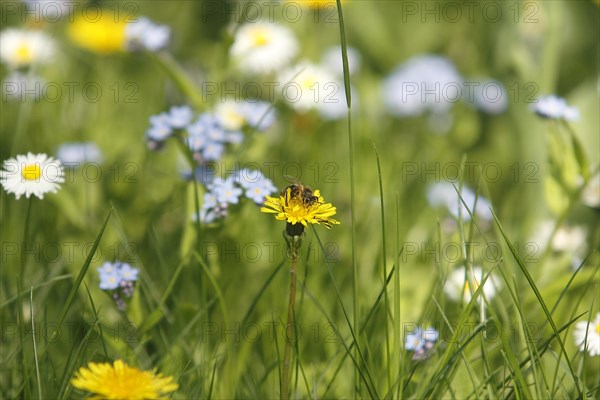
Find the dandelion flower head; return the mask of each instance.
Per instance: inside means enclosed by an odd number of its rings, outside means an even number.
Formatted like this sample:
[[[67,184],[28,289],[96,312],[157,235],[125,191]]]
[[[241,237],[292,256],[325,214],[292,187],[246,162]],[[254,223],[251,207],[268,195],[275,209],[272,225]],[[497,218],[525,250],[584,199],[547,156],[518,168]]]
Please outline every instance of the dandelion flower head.
[[[309,199],[302,195],[297,193],[297,186],[292,185],[283,191],[279,197],[275,197],[267,196],[263,207],[259,210],[262,212],[275,214],[277,220],[285,221],[290,225],[302,224],[304,228],[310,224],[323,224],[328,228],[340,222],[332,218],[336,213],[336,208],[330,203],[325,203],[324,199],[321,195],[319,190],[315,190]]]
[[[178,386],[174,381],[172,377],[165,377],[152,371],[143,371],[128,365],[121,360],[116,360],[112,365],[109,363],[98,363],[90,362],[87,367],[81,367],[70,382],[75,388],[97,394],[92,398],[97,399],[156,399],[167,393],[177,390]]]

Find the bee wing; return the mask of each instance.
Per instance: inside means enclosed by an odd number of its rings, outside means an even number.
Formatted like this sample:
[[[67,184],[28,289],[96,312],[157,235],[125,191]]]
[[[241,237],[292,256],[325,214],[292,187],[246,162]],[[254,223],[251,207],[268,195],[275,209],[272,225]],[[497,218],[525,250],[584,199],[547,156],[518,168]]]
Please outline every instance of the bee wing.
[[[303,185],[299,179],[288,175],[284,175],[284,178],[289,182],[294,184],[298,186],[303,186]]]

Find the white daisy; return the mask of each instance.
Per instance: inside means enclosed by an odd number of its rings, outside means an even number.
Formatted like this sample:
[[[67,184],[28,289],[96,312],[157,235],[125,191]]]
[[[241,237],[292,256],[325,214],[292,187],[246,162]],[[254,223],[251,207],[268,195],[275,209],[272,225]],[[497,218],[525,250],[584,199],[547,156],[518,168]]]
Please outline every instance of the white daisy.
[[[44,194],[50,192],[55,193],[60,188],[59,184],[64,182],[64,171],[61,162],[50,157],[45,154],[35,154],[29,153],[26,155],[17,155],[16,158],[12,158],[4,161],[2,169],[0,172],[0,183],[8,193],[14,193],[18,200],[23,193],[28,199],[32,194],[39,198],[43,199]]]
[[[279,80],[282,87],[282,93],[284,98],[292,108],[300,112],[305,112],[313,108],[320,110],[328,106],[326,103],[335,101],[333,94],[343,91],[343,84],[328,70],[320,66],[305,61],[286,71],[280,75]]]
[[[258,22],[243,25],[238,29],[235,35],[233,44],[230,49],[230,55],[241,71],[253,74],[268,73],[276,71],[288,65],[298,52],[298,43],[291,30],[282,25],[275,23]]]
[[[275,121],[274,111],[269,103],[260,101],[255,102],[245,101],[238,101],[232,98],[228,98],[216,106],[214,112],[222,127],[229,131],[238,131],[246,126],[250,126],[260,131],[267,130]]]
[[[576,344],[582,352],[587,350],[591,357],[600,355],[600,312],[598,312],[594,321],[584,321],[578,322],[575,326],[574,336]]]
[[[461,301],[461,297],[464,303],[470,302],[472,295],[476,292],[487,273],[485,273],[481,267],[476,266],[472,268],[472,274],[470,268],[465,275],[465,270],[461,268],[455,270],[449,275],[445,285],[444,290],[448,297],[455,301]],[[483,287],[482,294],[489,300],[495,296],[498,285],[494,276],[490,274],[487,278]]]
[[[243,112],[240,102],[232,99],[226,99],[224,102],[220,103],[216,106],[214,111],[215,115],[225,130],[236,131],[242,129],[246,124],[246,116]]]
[[[0,32],[0,60],[12,68],[26,67],[33,64],[41,64],[50,60],[55,52],[55,43],[50,37],[41,31],[36,31],[10,28]]]

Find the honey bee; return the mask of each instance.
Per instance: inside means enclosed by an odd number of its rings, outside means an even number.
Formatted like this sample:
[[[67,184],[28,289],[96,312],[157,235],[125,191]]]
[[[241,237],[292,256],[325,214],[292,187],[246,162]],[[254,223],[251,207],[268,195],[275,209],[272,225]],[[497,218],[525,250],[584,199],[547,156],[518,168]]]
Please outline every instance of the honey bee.
[[[309,187],[301,183],[298,179],[286,176],[286,178],[291,184],[283,189],[280,196],[284,196],[289,188],[290,192],[290,198],[302,198],[303,203],[308,206],[311,206],[319,201],[318,197],[313,194],[313,190]]]

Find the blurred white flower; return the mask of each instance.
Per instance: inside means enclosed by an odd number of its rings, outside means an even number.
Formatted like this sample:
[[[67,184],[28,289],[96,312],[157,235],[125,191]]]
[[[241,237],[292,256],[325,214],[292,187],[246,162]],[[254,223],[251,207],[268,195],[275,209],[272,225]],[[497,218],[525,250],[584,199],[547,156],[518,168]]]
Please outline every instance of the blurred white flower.
[[[35,14],[36,22],[41,19],[51,22],[53,22],[69,14],[74,9],[77,4],[74,0],[23,0],[27,7],[28,13]]]
[[[343,84],[328,70],[320,66],[305,61],[281,73],[278,80],[282,88],[282,94],[287,103],[295,110],[301,112],[306,112],[311,109],[323,110],[327,108],[329,103],[335,104],[339,103],[339,96],[336,100],[336,96],[340,91],[343,93]],[[345,98],[342,104],[345,106]]]
[[[574,334],[575,344],[580,347],[578,348],[583,352],[587,350],[591,357],[600,355],[600,313],[597,313],[595,320],[591,321],[581,321],[576,324]]]
[[[584,204],[590,207],[596,208],[600,208],[600,171],[590,178],[590,179],[587,185],[583,190],[581,199]]]
[[[8,28],[0,33],[0,61],[6,64],[11,68],[16,68],[27,67],[34,64],[42,64],[48,62],[53,56],[55,52],[55,41],[42,31],[20,29],[12,28]]]
[[[460,268],[455,270],[449,275],[444,287],[444,291],[452,301],[462,301],[466,303],[470,302],[473,295],[480,285],[486,275],[487,275],[480,266],[473,266],[472,271],[468,268],[466,274],[464,268]],[[485,296],[489,300],[494,297],[499,287],[498,283],[492,273],[487,278],[483,286],[481,296]]]
[[[24,102],[23,101],[39,99],[42,94],[45,81],[39,76],[29,73],[24,73],[17,71],[11,71],[5,78],[2,83],[2,98],[7,100]]]
[[[339,77],[343,77],[343,66],[341,46],[332,46],[327,48],[322,57],[321,64]],[[355,48],[351,47],[347,47],[349,70],[350,75],[357,73],[360,69],[362,58],[360,52]]]
[[[579,226],[561,226],[556,232],[552,242],[552,246],[553,250],[561,252],[577,252],[583,250],[585,250],[587,233],[583,227]]]
[[[508,104],[508,94],[503,84],[496,80],[486,79],[488,80],[473,81],[465,82],[465,87],[473,92],[468,94],[468,99],[475,108],[491,115],[497,115],[506,111]]]
[[[33,194],[40,199],[43,199],[44,195],[49,192],[54,193],[60,188],[59,184],[64,182],[64,171],[61,162],[52,158],[43,153],[37,154],[29,153],[26,155],[17,155],[16,158],[12,158],[4,161],[2,169],[0,172],[0,183],[8,193],[14,193],[17,200],[24,194],[27,199]]]
[[[57,158],[62,161],[64,165],[69,165],[69,164],[78,166],[86,162],[93,163],[101,163],[103,158],[101,151],[94,142],[87,142],[83,143],[79,142],[63,143],[57,151]]]
[[[215,108],[214,112],[221,125],[227,130],[232,131],[238,131],[247,126],[253,127],[259,131],[263,131],[269,128],[275,120],[275,114],[274,110],[269,103],[259,101],[255,102],[245,101],[239,101],[229,98],[218,104]]]
[[[170,28],[165,25],[159,25],[145,17],[141,17],[134,21],[128,22],[125,29],[126,43],[127,50],[136,51],[147,50],[153,52],[155,52],[167,46],[170,39]]]
[[[387,110],[394,115],[400,117],[417,116],[429,111],[435,113],[446,113],[451,109],[453,104],[462,97],[463,79],[449,59],[436,55],[419,55],[408,60],[396,68],[383,83],[383,98]]]
[[[563,119],[569,121],[575,121],[579,119],[579,111],[576,107],[568,106],[565,99],[554,95],[549,95],[547,96],[543,96],[537,99],[537,103],[532,104],[531,109],[540,117],[548,119]]]
[[[253,74],[264,74],[277,71],[289,64],[298,52],[298,43],[291,30],[284,26],[277,23],[257,22],[242,25],[235,34],[234,41],[230,49],[230,55],[241,71]]]
[[[587,245],[586,242],[587,233],[584,227],[578,226],[565,226],[563,225],[557,229],[551,244],[550,244],[553,251],[560,252],[570,252],[579,255],[586,250]],[[539,223],[531,240],[534,243],[538,245],[540,249],[544,250],[547,246],[555,227],[556,221],[548,219]]]
[[[455,218],[459,218],[459,205],[462,219],[465,221],[471,220],[469,210],[483,220],[489,221],[493,219],[490,209],[491,205],[487,199],[480,195],[476,197],[476,194],[469,188],[463,185],[460,193],[462,201],[457,192],[460,185],[456,184],[456,190],[452,183],[444,181],[434,183],[428,186],[427,191],[427,198],[430,205],[436,207],[441,206],[445,206],[448,210]],[[465,203],[468,207],[468,210],[465,206]]]

